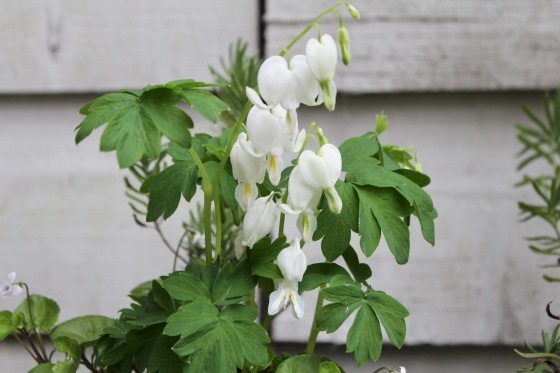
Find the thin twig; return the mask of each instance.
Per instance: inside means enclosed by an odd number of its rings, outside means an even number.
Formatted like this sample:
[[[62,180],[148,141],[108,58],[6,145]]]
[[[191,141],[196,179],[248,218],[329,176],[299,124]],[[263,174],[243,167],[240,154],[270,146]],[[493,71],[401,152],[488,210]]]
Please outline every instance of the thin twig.
[[[188,261],[177,253],[176,252],[175,248],[171,245],[164,235],[161,229],[158,221],[154,221],[154,227],[164,244],[171,252],[172,253],[177,256],[177,258],[181,260],[184,264],[188,264]]]

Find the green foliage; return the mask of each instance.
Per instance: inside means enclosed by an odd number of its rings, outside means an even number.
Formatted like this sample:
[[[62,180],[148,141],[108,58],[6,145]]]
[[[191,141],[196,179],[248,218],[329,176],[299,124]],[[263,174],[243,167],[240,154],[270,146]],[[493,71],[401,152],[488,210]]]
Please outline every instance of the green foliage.
[[[269,237],[265,237],[257,242],[247,254],[251,265],[252,273],[259,276],[272,279],[279,279],[283,277],[277,265],[273,262],[281,251],[290,245],[286,241],[286,236],[281,236],[273,242]]]
[[[358,366],[362,365],[370,358],[376,361],[380,356],[382,345],[382,338],[381,325],[392,343],[399,348],[403,345],[406,332],[405,318],[409,315],[408,310],[392,297],[380,291],[376,291],[369,288],[364,292],[360,284],[353,281],[346,276],[335,276],[331,279],[329,287],[321,290],[322,296],[331,303],[322,308],[317,319],[317,329],[331,333],[338,329],[349,316],[356,311],[358,311],[347,336],[347,352],[353,352]]]
[[[5,338],[11,334],[17,329],[13,321],[13,315],[11,311],[5,310],[0,312],[0,341],[4,340]]]
[[[553,368],[553,371],[560,369],[560,323],[554,329],[551,335],[550,335],[543,330],[541,335],[543,347],[542,351],[538,351],[526,342],[525,345],[530,352],[522,352],[516,349],[515,352],[520,356],[531,359],[537,359],[532,366],[519,369],[517,372],[529,372],[533,373],[550,372],[549,368]]]
[[[546,223],[552,230],[551,234],[528,237],[529,247],[534,253],[553,256],[560,258],[560,117],[560,91],[558,91],[554,100],[546,96],[545,103],[546,122],[542,120],[527,107],[523,107],[524,112],[531,121],[531,125],[516,124],[517,138],[523,146],[522,150],[518,154],[521,159],[517,170],[524,170],[536,161],[549,165],[549,170],[545,175],[533,176],[525,173],[521,182],[516,186],[531,186],[540,203],[519,202],[518,205],[522,215],[522,221],[527,221],[536,218]],[[557,276],[544,275],[545,280],[552,282],[560,280]],[[558,261],[547,267],[559,267]]]
[[[191,144],[191,135],[189,129],[193,127],[192,119],[183,111],[175,106],[182,100],[188,103],[204,117],[213,121],[217,120],[217,114],[228,109],[226,105],[209,92],[199,90],[211,85],[188,80],[170,82],[164,85],[154,86],[148,86],[139,92],[127,91],[106,94],[85,105],[79,112],[86,116],[76,129],[76,143],[80,142],[91,134],[95,129],[107,124],[101,137],[100,150],[105,151],[116,151],[120,168],[130,167],[138,162],[144,157],[155,159],[159,157],[161,149],[161,136],[165,135],[172,143],[188,148]]]
[[[50,333],[51,339],[56,340],[63,337],[69,338],[78,343],[82,348],[93,345],[102,334],[104,329],[115,324],[115,320],[104,316],[82,316],[66,321],[56,326]]]
[[[382,234],[399,265],[408,262],[410,244],[408,222],[412,214],[418,217],[424,238],[431,244],[435,243],[434,219],[438,216],[429,195],[421,188],[429,183],[429,178],[419,172],[402,168],[392,169],[383,166],[377,157],[382,157],[377,139],[364,136],[348,139],[340,147],[343,171],[347,172],[344,182],[340,181],[335,186],[343,203],[342,213],[338,215],[331,212],[324,201],[318,219],[318,227],[313,236],[314,240],[322,239],[321,248],[326,259],[332,261],[344,253],[349,244],[352,230],[360,234],[360,247],[366,256],[371,256],[379,244]],[[399,163],[393,159],[394,165]]]
[[[283,362],[278,365],[276,373],[338,373],[343,372],[341,368],[338,365],[323,357],[315,355],[298,355],[284,360]]]
[[[221,118],[227,126],[233,126],[237,120],[248,101],[245,91],[245,87],[255,87],[257,84],[257,76],[260,65],[259,59],[253,56],[247,56],[247,52],[248,44],[239,39],[235,45],[230,44],[228,58],[227,62],[221,57],[220,62],[223,73],[210,66],[210,70],[220,88],[215,94],[230,107],[231,111],[222,111]]]
[[[28,331],[38,330],[47,332],[51,330],[56,323],[60,312],[60,309],[56,302],[43,296],[33,294],[21,302],[14,312],[15,314],[19,313],[23,315],[24,329]]]

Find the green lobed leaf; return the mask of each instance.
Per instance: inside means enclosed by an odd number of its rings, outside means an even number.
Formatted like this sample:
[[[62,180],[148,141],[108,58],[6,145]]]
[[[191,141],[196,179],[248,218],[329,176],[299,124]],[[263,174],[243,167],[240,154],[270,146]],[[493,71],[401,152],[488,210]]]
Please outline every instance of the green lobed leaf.
[[[153,373],[157,372],[166,373],[181,373],[183,370],[184,364],[172,350],[172,346],[177,342],[176,338],[165,336],[167,335],[160,334],[155,341],[152,348],[147,369],[148,373]]]
[[[348,172],[354,170],[360,170],[364,164],[369,164],[376,165],[380,163],[377,160],[371,157],[379,151],[379,144],[371,138],[364,136],[357,137],[349,138],[340,145],[339,149],[342,159],[342,170]]]
[[[333,302],[340,302],[345,304],[349,304],[357,301],[361,301],[364,297],[363,291],[361,289],[361,285],[355,282],[347,276],[341,275],[337,275],[332,278],[330,282],[330,286],[321,290],[321,293],[326,300]]]
[[[116,150],[118,162],[121,168],[129,167],[138,162],[142,157],[146,156],[154,159],[158,157],[161,149],[161,134],[165,135],[170,141],[184,147],[190,147],[191,139],[189,128],[193,127],[192,119],[183,111],[175,106],[182,97],[171,89],[162,86],[158,87],[149,87],[140,92],[127,91],[105,95],[86,105],[80,112],[87,116],[77,128],[76,141],[78,143],[88,136],[95,129],[107,123],[101,137],[100,148],[103,152]]]
[[[226,305],[235,303],[246,298],[251,290],[254,289],[257,284],[257,277],[252,275],[250,263],[246,260],[244,260],[233,267],[230,261],[225,266],[221,268],[220,272],[217,277],[213,286],[212,293],[212,299],[215,305]]]
[[[317,318],[317,328],[327,333],[331,333],[337,330],[352,313],[362,306],[362,303],[359,299],[354,302],[338,303],[332,303],[322,307]]]
[[[23,316],[26,330],[30,331],[34,329],[33,325],[41,331],[50,331],[57,321],[60,311],[58,304],[54,301],[41,295],[30,295],[29,298],[24,299],[13,313],[21,313]],[[29,310],[29,304],[31,307],[31,316]]]
[[[382,337],[380,324],[373,310],[369,305],[363,305],[357,313],[353,323],[348,333],[346,342],[347,346],[347,352],[353,352],[358,366],[365,364],[370,358],[375,361],[379,358],[382,346]]]
[[[321,240],[321,249],[324,256],[327,260],[332,262],[341,255],[346,249],[350,242],[351,234],[351,230],[358,231],[358,204],[357,197],[352,185],[339,181],[334,185],[342,201],[342,210],[340,214],[335,214],[329,209],[326,201],[321,205],[322,209],[317,218],[317,228],[313,235],[313,240]]]
[[[390,340],[396,347],[401,348],[404,342],[406,331],[406,325],[404,320],[409,314],[408,310],[401,304],[393,298],[381,291],[375,291],[367,293],[366,297],[367,303],[374,311],[377,317],[383,326]]]
[[[156,221],[162,214],[165,220],[176,211],[182,195],[189,202],[196,193],[198,176],[198,170],[193,158],[188,152],[172,144],[170,147],[170,155],[176,155],[175,163],[165,169],[152,180],[149,185],[150,195],[146,220],[149,222]]]
[[[250,321],[256,318],[258,313],[254,307],[239,304],[228,306],[219,313],[217,308],[206,299],[198,299],[179,308],[176,314],[169,317],[168,324],[163,332],[168,335],[181,335],[179,341],[173,346],[173,350],[180,356],[188,359],[189,363],[185,371],[190,372],[215,371],[235,371],[235,368],[242,368],[245,360],[253,364],[264,365],[268,362],[268,350],[266,346],[271,342],[263,326]]]
[[[343,255],[344,260],[348,268],[354,277],[354,279],[358,284],[366,280],[372,276],[372,272],[370,266],[364,263],[360,263],[356,252],[353,247],[349,245]]]
[[[85,347],[93,345],[98,338],[102,335],[105,328],[113,326],[116,322],[114,319],[103,316],[93,315],[95,316],[82,316],[68,320],[56,326],[49,335],[54,340],[64,337],[69,338],[77,342],[80,346]]]
[[[174,299],[182,301],[192,301],[199,298],[203,298],[210,299],[210,295],[206,286],[199,278],[185,272],[176,272],[166,279],[163,282],[162,286]]]
[[[217,123],[220,113],[229,110],[228,104],[226,104],[213,94],[208,91],[197,89],[183,89],[181,93],[184,100],[191,105],[191,107],[197,111],[200,115],[213,123]]]
[[[349,276],[348,272],[342,267],[337,264],[333,263],[315,263],[308,266],[298,287],[299,292],[309,291],[314,289],[318,287],[323,284],[329,283],[333,276],[338,275]]]
[[[360,207],[363,212],[360,216],[366,216],[370,210],[376,221],[377,221],[390,250],[399,264],[403,264],[408,261],[410,246],[409,232],[408,227],[402,217],[410,215],[410,207],[407,202],[395,191],[389,188],[377,188],[366,186],[355,186],[357,192],[360,199]],[[363,252],[367,255],[372,253],[371,247],[362,247]],[[372,237],[366,240],[361,240],[361,244],[371,242],[377,237]]]
[[[255,244],[248,254],[251,266],[252,272],[262,277],[277,279],[283,277],[277,265],[272,262],[276,260],[279,253],[285,248],[289,246],[285,236],[279,236],[274,242],[268,237],[264,237]]]

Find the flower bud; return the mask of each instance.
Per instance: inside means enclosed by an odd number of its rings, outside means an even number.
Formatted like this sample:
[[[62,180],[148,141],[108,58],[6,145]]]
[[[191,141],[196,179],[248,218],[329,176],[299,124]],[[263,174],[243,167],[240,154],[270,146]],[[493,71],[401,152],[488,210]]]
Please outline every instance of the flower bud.
[[[352,5],[350,4],[346,4],[349,12],[354,19],[360,19],[360,14],[358,10]]]
[[[338,41],[340,48],[344,65],[348,65],[349,64],[351,59],[350,48],[350,38],[347,29],[343,26],[341,26],[338,31]]]

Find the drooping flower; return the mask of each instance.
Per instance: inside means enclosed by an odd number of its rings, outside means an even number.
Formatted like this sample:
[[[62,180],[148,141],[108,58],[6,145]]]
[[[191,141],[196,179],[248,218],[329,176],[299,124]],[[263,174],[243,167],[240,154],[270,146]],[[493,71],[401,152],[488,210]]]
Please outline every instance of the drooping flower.
[[[2,283],[0,287],[0,295],[3,299],[4,298],[11,296],[15,296],[21,294],[23,290],[21,286],[16,283],[15,284],[16,273],[12,272],[8,274],[8,280],[3,282]]]
[[[329,110],[334,110],[336,101],[336,86],[333,80],[338,58],[337,47],[333,38],[327,34],[323,34],[318,41],[314,38],[310,39],[306,46],[306,57],[311,71],[319,83],[323,96],[325,107]]]
[[[286,204],[281,205],[283,212],[292,215],[298,215],[297,226],[305,242],[311,241],[314,232],[317,226],[317,222],[315,217],[316,207],[320,200],[323,191],[308,184],[303,176],[301,167],[298,165],[293,169],[289,179],[288,190],[288,199]]]
[[[241,244],[242,246],[252,248],[255,243],[270,233],[274,226],[278,213],[278,208],[276,204],[272,199],[272,192],[270,196],[258,198],[246,213],[243,220],[242,239]]]
[[[321,104],[322,100],[320,96],[321,90],[317,80],[311,71],[305,55],[296,55],[289,62],[281,56],[274,56],[270,57],[264,61],[259,70],[257,78],[260,95],[254,90],[248,87],[246,88],[246,92],[249,99],[254,105],[262,109],[271,109],[280,104],[286,110],[298,108],[301,103],[309,106],[313,106]]]
[[[301,249],[298,239],[293,239],[289,247],[281,251],[275,261],[283,275],[283,279],[279,281],[277,290],[270,294],[268,312],[271,316],[277,314],[281,309],[285,309],[290,301],[292,304],[292,311],[294,316],[299,319],[304,315],[304,300],[298,293],[298,284],[302,279],[307,267],[307,263],[305,255]]]
[[[232,166],[233,176],[239,183],[235,191],[235,195],[238,202],[243,210],[247,211],[257,197],[258,193],[256,183],[263,183],[266,170],[266,157],[255,152],[252,143],[248,141],[246,133],[240,133],[231,151],[230,158]]]
[[[324,191],[326,196],[329,207],[332,212],[337,214],[341,212],[342,206],[342,202],[335,188],[335,182],[340,178],[342,164],[341,155],[337,147],[329,143],[321,147],[318,154],[308,150],[304,151],[301,155],[298,161],[298,167],[300,167],[302,176],[306,184],[314,188],[320,189]]]

